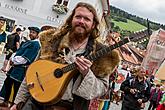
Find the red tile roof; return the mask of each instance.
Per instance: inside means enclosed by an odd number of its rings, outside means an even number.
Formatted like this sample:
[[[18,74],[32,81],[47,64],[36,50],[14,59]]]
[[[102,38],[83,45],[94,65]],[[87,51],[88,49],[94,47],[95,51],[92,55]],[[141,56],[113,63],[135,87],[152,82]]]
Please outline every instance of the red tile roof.
[[[133,46],[129,46],[126,44],[117,49],[122,59],[123,60],[130,63],[137,65],[141,64],[142,62],[142,60],[145,55],[146,54],[142,51],[139,51],[138,49],[131,47]],[[112,33],[108,36],[107,37],[107,42],[110,42],[107,44],[111,45],[109,44],[114,44],[116,42],[120,41],[120,34],[118,33],[112,32],[114,33]],[[112,36],[114,41],[115,39],[114,43],[109,43],[112,42],[112,40],[111,38]]]
[[[122,60],[135,64],[139,64],[138,60],[137,59],[134,54],[130,51],[126,43],[125,45],[124,45],[120,48],[118,49],[121,57],[122,59]],[[125,50],[122,49],[124,46]]]

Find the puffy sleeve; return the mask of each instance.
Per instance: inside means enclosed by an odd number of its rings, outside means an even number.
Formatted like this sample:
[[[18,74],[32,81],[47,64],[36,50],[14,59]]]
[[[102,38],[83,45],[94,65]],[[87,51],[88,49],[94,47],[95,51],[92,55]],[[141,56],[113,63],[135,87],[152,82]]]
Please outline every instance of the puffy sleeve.
[[[84,98],[88,100],[98,97],[102,96],[107,92],[109,85],[109,76],[114,70],[118,65],[120,60],[118,53],[115,51],[113,51],[107,55],[103,56],[105,57],[100,58],[96,61],[93,64],[91,69],[87,74],[85,77],[83,77],[80,75],[74,84],[74,88],[73,93]]]
[[[40,51],[40,46],[38,41],[34,41],[29,44],[31,45],[29,45],[21,56],[26,59],[29,63],[32,63],[35,59],[38,54],[39,49]]]
[[[81,77],[83,76],[79,76],[74,85],[73,93],[84,98],[88,100],[104,95],[107,91],[109,86],[109,75],[106,76],[102,78],[100,77],[101,78],[96,77],[92,71],[90,70],[87,75],[83,78]],[[81,85],[78,85],[79,84]]]

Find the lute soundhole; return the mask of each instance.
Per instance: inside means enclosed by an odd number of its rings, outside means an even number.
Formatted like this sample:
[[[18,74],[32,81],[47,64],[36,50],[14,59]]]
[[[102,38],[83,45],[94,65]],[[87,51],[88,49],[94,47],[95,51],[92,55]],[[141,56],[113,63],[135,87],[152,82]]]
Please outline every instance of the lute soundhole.
[[[58,70],[57,68],[54,72],[54,76],[57,78],[59,78],[63,76],[63,71],[62,70],[58,68]]]

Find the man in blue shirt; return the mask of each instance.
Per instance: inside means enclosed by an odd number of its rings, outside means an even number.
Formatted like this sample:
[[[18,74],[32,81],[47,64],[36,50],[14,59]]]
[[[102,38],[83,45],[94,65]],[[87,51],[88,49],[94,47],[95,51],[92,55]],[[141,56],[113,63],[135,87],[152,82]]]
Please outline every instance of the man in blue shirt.
[[[14,94],[12,99],[12,103],[13,102],[23,79],[24,79],[27,67],[35,60],[39,53],[40,47],[41,47],[40,44],[38,37],[38,32],[39,34],[40,30],[38,27],[29,27],[30,32],[29,36],[31,40],[28,41],[22,44],[20,48],[16,51],[15,55],[12,55],[10,59],[10,63],[12,66],[8,72],[7,75],[7,77],[4,82],[3,89],[5,89],[5,96],[2,96],[1,95],[1,94],[3,90],[1,88],[0,94],[1,97],[4,97],[4,102],[2,103],[0,103],[0,106],[5,106],[9,105],[7,104],[9,100],[11,92],[11,89],[14,84]]]

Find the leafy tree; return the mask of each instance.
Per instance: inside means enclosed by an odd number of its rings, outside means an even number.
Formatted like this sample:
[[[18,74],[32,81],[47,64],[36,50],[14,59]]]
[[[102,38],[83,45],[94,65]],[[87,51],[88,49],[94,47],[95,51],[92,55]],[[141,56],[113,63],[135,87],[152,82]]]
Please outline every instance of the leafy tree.
[[[114,24],[115,26],[114,22],[111,22],[111,28],[114,28]]]
[[[119,26],[115,26],[113,29],[114,32],[119,32],[120,31],[120,27]]]

